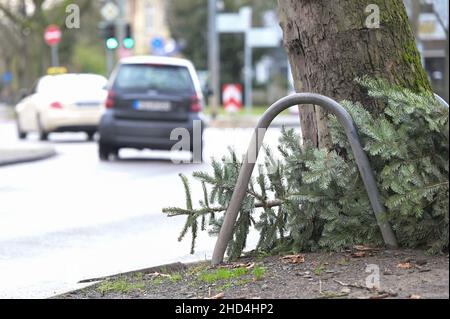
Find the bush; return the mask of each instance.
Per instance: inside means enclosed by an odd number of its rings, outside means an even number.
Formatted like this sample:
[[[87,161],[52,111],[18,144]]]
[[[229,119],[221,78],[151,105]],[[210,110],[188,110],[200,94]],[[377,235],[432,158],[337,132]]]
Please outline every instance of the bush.
[[[235,226],[233,238],[228,247],[230,260],[239,257],[244,249],[250,226],[254,226],[259,232],[260,238],[256,250],[273,253],[280,251],[314,251],[320,249],[336,251],[358,244],[382,245],[383,241],[367,195],[343,129],[334,116],[330,116],[329,126],[335,146],[334,150],[316,149],[309,144],[299,145],[299,136],[292,130],[283,130],[278,149],[283,159],[276,161],[271,150],[265,147],[265,165],[260,165],[258,173],[250,183]],[[405,89],[390,86],[381,81],[362,79],[357,82],[366,87],[369,95],[384,102],[386,106],[382,114],[373,115],[359,104],[346,101],[342,104],[352,116],[376,176],[382,199],[387,209],[387,216],[402,247],[426,247],[430,253],[437,253],[448,248],[449,218],[448,156],[449,152],[448,109],[439,104],[432,95],[417,94]],[[199,222],[201,231],[208,227],[211,234],[218,233],[242,163],[231,149],[230,155],[219,160],[213,160],[213,173],[197,172],[192,175],[203,185],[204,197],[198,209],[193,208],[187,177],[182,176],[187,198],[187,209],[172,207],[163,209],[170,216],[187,215],[187,221],[179,240],[191,229],[193,253]]]

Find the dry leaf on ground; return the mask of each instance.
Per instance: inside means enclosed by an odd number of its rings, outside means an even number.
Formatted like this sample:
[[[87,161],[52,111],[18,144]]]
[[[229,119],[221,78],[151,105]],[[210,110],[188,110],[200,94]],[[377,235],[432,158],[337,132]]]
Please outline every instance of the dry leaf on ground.
[[[379,251],[380,249],[381,248],[367,246],[363,245],[355,245],[354,248],[355,250],[362,251]]]
[[[297,254],[295,255],[288,255],[281,258],[284,262],[296,264],[303,263],[305,262],[305,256],[302,254]]]
[[[352,252],[351,257],[355,258],[359,258],[366,257],[366,252],[364,251],[358,251],[353,253]]]
[[[413,267],[411,263],[409,262],[405,262],[407,263],[399,263],[397,266],[397,268],[404,269],[411,269]]]
[[[211,297],[205,299],[224,299],[225,296],[224,293],[220,293]]]
[[[360,258],[369,256],[373,256],[381,250],[379,248],[362,245],[356,245],[352,248],[357,251],[355,251],[351,252],[351,257],[356,258]]]

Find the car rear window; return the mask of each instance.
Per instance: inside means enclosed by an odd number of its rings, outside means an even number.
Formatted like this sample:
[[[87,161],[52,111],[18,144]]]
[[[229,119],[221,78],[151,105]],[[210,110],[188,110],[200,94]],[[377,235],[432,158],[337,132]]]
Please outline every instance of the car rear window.
[[[65,75],[47,76],[43,77],[39,82],[37,89],[38,92],[43,93],[64,93],[71,92],[82,93],[88,91],[94,91],[103,90],[107,83],[107,79],[102,76],[93,74],[63,74]]]
[[[136,92],[152,90],[167,93],[192,94],[195,92],[191,77],[188,68],[180,66],[154,65],[148,64],[125,64],[120,66],[114,84],[114,89],[119,90],[123,90]]]

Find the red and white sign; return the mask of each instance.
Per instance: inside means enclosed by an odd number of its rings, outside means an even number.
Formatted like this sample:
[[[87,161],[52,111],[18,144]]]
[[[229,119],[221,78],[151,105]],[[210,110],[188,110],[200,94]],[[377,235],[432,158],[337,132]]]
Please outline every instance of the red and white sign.
[[[235,112],[241,109],[242,107],[242,86],[239,84],[224,84],[222,94],[224,107],[226,111]]]
[[[58,44],[61,40],[62,33],[58,26],[54,25],[51,25],[46,28],[44,35],[45,42],[50,46],[54,46]]]

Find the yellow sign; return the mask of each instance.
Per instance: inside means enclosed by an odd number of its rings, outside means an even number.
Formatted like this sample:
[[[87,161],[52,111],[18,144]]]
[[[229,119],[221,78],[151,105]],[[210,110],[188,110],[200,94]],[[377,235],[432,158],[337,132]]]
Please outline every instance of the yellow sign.
[[[436,22],[434,21],[424,21],[419,24],[419,32],[422,34],[432,34],[436,32],[437,31]]]
[[[67,73],[67,68],[65,67],[49,67],[47,70],[47,74],[50,75],[54,75],[63,74]]]

